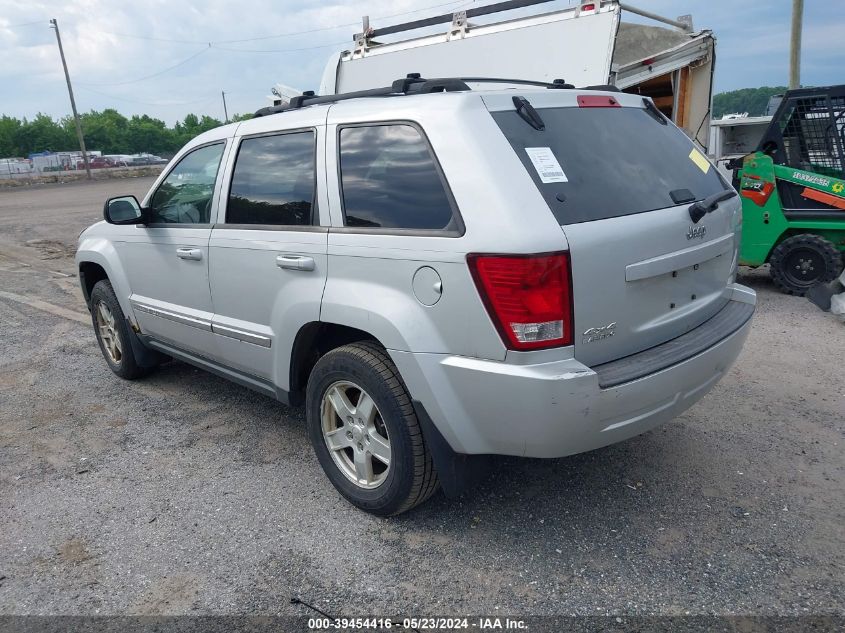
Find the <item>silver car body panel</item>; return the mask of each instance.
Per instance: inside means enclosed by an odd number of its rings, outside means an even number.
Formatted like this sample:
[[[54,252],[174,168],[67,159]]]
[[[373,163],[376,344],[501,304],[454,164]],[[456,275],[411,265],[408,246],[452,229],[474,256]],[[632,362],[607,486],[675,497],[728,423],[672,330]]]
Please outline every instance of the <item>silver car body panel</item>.
[[[108,274],[126,316],[157,349],[182,350],[180,357],[264,391],[288,392],[292,352],[298,333],[313,323],[337,324],[362,330],[383,344],[398,367],[413,399],[421,404],[454,450],[465,453],[493,453],[547,457],[566,455],[630,437],[683,412],[723,376],[740,351],[750,324],[689,359],[625,384],[602,390],[596,371],[590,368],[657,346],[697,328],[734,300],[754,304],[754,293],[733,283],[739,234],[739,201],[731,199],[700,222],[707,234],[689,241],[686,205],[615,218],[561,226],[490,112],[513,108],[513,95],[526,95],[535,107],[576,107],[577,91],[520,89],[476,93],[444,93],[384,99],[358,99],[293,111],[218,128],[191,141],[168,166],[199,145],[223,139],[227,144],[216,184],[209,227],[151,227],[96,224],[81,234],[76,261],[99,263]],[[337,155],[339,130],[346,124],[403,122],[423,129],[460,215],[462,230],[450,233],[344,228]],[[527,352],[509,351],[493,325],[465,262],[468,253],[531,254],[569,250],[572,259],[575,335],[574,346]],[[310,227],[226,226],[226,200],[239,143],[244,136],[277,133],[307,127],[317,133],[317,225]],[[438,282],[439,301],[417,300],[414,278],[422,268]],[[642,107],[641,96],[613,93],[623,107]],[[173,251],[186,247],[202,250],[200,260],[180,260]],[[144,201],[145,206],[167,173],[166,169]],[[592,328],[610,335],[581,336]]]
[[[442,354],[419,354],[391,351],[391,355],[407,384],[417,387],[414,397],[424,403],[431,418],[456,452],[471,454],[502,454],[544,458],[561,457],[605,446],[640,434],[679,415],[702,397],[724,376],[739,354],[750,329],[750,319],[735,332],[704,351],[680,363],[630,382],[602,390],[595,371],[572,357],[528,364],[500,362]],[[735,301],[754,303],[755,296],[742,286],[735,286]]]

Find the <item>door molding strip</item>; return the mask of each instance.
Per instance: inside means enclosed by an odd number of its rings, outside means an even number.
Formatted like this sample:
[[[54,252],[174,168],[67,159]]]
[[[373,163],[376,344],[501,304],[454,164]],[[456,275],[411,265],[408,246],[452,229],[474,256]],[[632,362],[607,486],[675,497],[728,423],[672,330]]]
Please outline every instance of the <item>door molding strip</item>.
[[[271,348],[271,338],[267,336],[234,328],[216,323],[212,323],[211,330],[216,334],[267,348]]]
[[[266,348],[270,348],[273,340],[268,336],[255,332],[214,323],[210,320],[197,317],[157,307],[132,299],[131,302],[134,309],[141,312],[188,326],[193,327],[216,334]]]
[[[206,331],[212,331],[212,324],[210,320],[200,318],[179,313],[173,311],[151,306],[133,299],[131,301],[133,309],[161,318]]]

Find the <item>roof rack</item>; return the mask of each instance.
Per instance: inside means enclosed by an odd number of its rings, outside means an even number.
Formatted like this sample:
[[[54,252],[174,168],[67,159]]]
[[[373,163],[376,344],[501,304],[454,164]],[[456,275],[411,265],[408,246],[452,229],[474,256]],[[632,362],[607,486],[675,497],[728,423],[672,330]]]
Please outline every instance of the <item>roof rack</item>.
[[[453,31],[465,31],[469,26],[467,19],[549,3],[554,0],[507,0],[497,3],[453,12],[379,28],[370,27],[368,15],[363,18],[363,31],[354,35],[353,39],[358,47],[374,44],[373,39],[377,37],[410,31],[451,22]],[[691,15],[684,15],[675,20],[629,5],[625,0],[616,0],[621,8],[632,13],[669,25],[686,32],[692,32],[693,28]],[[605,4],[609,4],[611,0],[579,0],[574,8],[576,14],[581,12],[585,6],[594,5],[588,9],[595,10]]]
[[[365,19],[365,32],[352,38],[356,40],[362,37],[369,39],[380,36],[403,32],[454,21],[456,15],[460,15],[464,21],[470,18],[548,3],[554,0],[509,0],[507,1],[470,9],[456,13],[450,13],[411,21],[377,29],[369,28],[368,20]]]
[[[425,94],[447,92],[470,91],[469,83],[515,84],[541,87],[549,89],[575,89],[575,85],[566,83],[563,79],[555,79],[552,83],[530,80],[487,77],[469,77],[426,79],[421,77],[419,73],[410,73],[404,78],[394,81],[391,86],[331,95],[321,96],[309,91],[292,98],[288,104],[262,108],[255,112],[254,117],[260,117],[302,108],[306,106],[338,102],[351,99],[373,97],[393,97],[414,94]],[[588,86],[584,90],[604,90],[619,91],[614,86]]]

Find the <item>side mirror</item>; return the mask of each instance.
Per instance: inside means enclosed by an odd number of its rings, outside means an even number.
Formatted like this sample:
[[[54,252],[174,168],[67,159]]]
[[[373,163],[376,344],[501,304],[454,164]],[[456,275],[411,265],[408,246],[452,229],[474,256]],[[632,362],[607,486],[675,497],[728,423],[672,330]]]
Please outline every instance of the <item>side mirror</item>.
[[[143,223],[144,219],[144,215],[143,210],[140,205],[135,196],[123,196],[108,199],[105,204],[103,214],[106,222],[117,225],[126,225]]]

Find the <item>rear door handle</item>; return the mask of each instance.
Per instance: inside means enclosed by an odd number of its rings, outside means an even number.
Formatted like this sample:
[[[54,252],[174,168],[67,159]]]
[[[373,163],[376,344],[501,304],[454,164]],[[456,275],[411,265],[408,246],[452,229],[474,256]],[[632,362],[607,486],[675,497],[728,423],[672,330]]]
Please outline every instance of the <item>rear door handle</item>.
[[[176,252],[177,256],[182,259],[189,260],[202,260],[202,250],[195,248],[178,248]]]
[[[312,257],[299,255],[287,254],[283,254],[276,257],[276,265],[283,269],[307,271],[311,271],[315,270],[315,261]]]

